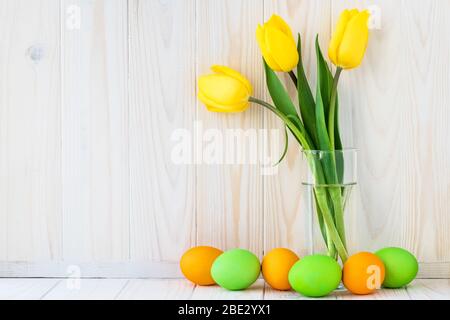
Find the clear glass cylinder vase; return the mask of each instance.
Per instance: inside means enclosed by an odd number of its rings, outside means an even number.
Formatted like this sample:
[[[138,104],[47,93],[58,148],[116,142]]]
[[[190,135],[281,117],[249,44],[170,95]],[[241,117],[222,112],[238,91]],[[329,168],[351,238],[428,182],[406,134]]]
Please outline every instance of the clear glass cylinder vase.
[[[305,202],[306,214],[310,217],[311,247],[311,254],[320,253],[325,253],[337,260],[345,261],[348,256],[345,218],[352,192],[357,183],[357,149],[345,149],[333,151],[307,150],[302,150],[302,183]],[[320,235],[322,245],[317,245],[316,235]]]

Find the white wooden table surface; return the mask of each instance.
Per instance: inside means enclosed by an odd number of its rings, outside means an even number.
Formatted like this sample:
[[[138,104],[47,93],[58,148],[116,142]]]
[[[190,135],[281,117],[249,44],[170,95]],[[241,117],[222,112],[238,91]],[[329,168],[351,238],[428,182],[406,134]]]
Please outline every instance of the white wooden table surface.
[[[275,300],[301,300],[305,298],[293,292],[281,292],[273,290],[265,284],[263,280],[258,280],[252,287],[245,291],[230,292],[216,286],[208,287],[195,286],[185,280],[180,279],[170,280],[142,279],[84,279],[80,280],[68,279],[0,279],[0,300],[30,299],[35,300],[90,300],[103,299],[110,300],[114,299],[121,300],[163,300],[167,299],[180,300],[188,300],[192,299],[201,300],[205,299],[212,300]],[[345,291],[335,293],[323,299],[365,299],[372,300],[393,299],[397,300],[424,299],[450,299],[450,279],[421,279],[414,281],[408,288],[392,290],[383,289],[372,295],[364,296],[354,296]]]

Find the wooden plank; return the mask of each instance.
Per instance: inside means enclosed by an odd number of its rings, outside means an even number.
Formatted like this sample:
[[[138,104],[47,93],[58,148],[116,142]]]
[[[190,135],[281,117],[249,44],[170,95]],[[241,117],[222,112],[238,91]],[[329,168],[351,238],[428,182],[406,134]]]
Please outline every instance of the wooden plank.
[[[187,300],[191,298],[194,289],[194,285],[186,280],[130,280],[126,287],[125,287],[117,298],[119,300]]]
[[[60,67],[59,3],[57,0],[30,1],[5,0],[0,3],[0,176],[0,259],[4,261],[57,259],[61,257],[61,165],[61,156]]]
[[[264,300],[336,300],[336,297],[334,293],[333,293],[328,296],[319,298],[310,298],[303,296],[302,295],[291,290],[292,291],[281,291],[275,290],[265,283],[264,296]]]
[[[264,293],[264,280],[258,279],[251,287],[245,290],[241,291],[229,291],[218,286],[208,286],[202,287],[197,285],[191,298],[193,300],[262,300]]]
[[[264,295],[264,300],[298,300],[309,299],[291,291],[284,292],[273,290],[261,279],[248,289],[244,291],[232,292],[223,289],[217,286],[203,287],[196,287],[186,280],[153,280],[101,279],[17,279],[12,278],[8,279],[0,279],[0,299],[13,300],[43,299],[48,300],[69,300],[126,299],[159,299],[228,300],[262,300]],[[321,299],[382,300],[402,299],[427,300],[444,300],[450,298],[450,280],[432,279],[416,280],[404,289],[383,289],[371,295],[361,296],[352,295],[346,291],[336,291],[329,296]]]
[[[172,160],[172,150],[176,144],[171,141],[172,135],[179,129],[185,129],[191,135],[195,116],[195,42],[195,0],[157,1],[141,1],[133,0],[129,2],[130,40],[130,140],[131,204],[131,256],[132,260],[178,261],[183,251],[195,243],[195,168],[187,164],[178,164]]]
[[[45,277],[67,277],[75,266],[80,269],[82,279],[83,278],[148,278],[179,279],[183,278],[179,267],[179,263],[143,261],[113,262],[99,262],[93,261],[89,262],[71,261],[26,262],[9,262],[0,262],[0,278]],[[450,263],[419,263],[419,270],[418,279],[450,279]]]
[[[450,253],[449,240],[450,217],[448,213],[449,202],[448,183],[450,176],[450,159],[447,137],[449,133],[450,113],[448,108],[450,75],[450,64],[447,58],[450,53],[450,44],[442,40],[450,28],[450,22],[445,13],[450,9],[449,1],[420,1],[396,2],[385,0],[372,1],[333,1],[333,16],[335,21],[342,8],[357,6],[363,8],[374,4],[381,15],[380,28],[372,31],[368,51],[361,68],[344,74],[340,89],[343,106],[351,107],[353,118],[355,144],[360,150],[359,164],[360,200],[360,211],[351,218],[349,232],[352,236],[352,247],[356,250],[373,250],[388,246],[401,246],[413,251],[421,261],[432,262],[448,261]]]
[[[80,260],[126,260],[129,256],[129,184],[128,143],[127,68],[128,63],[127,44],[127,2],[120,0],[107,1],[63,0],[62,5],[62,63],[63,103],[62,111],[63,127],[63,187],[64,258]],[[78,12],[80,21],[78,26],[76,22]]]
[[[125,287],[129,280],[123,279],[73,279],[69,278],[69,279],[62,280],[43,297],[43,300],[111,300],[115,298],[120,294],[121,290]]]
[[[421,280],[416,280],[410,285],[406,289],[411,299],[416,300],[450,300],[450,280],[436,279],[423,279]]]
[[[422,279],[437,279],[450,278],[450,263],[448,262],[444,262],[438,263],[440,262],[432,263],[425,263],[421,262],[423,263],[419,263],[419,271],[417,277],[417,278]]]
[[[52,279],[0,279],[0,300],[38,300],[54,287],[57,285],[60,280]]]
[[[213,147],[223,151],[223,157],[210,164],[204,157],[197,170],[197,238],[199,244],[213,245],[223,249],[238,247],[246,248],[261,256],[263,249],[263,217],[262,178],[257,158],[260,151],[257,134],[262,125],[262,109],[255,106],[241,114],[218,114],[207,111],[203,104],[198,102],[198,119],[205,133],[221,137],[225,142],[220,144],[220,139],[215,140]],[[226,65],[236,69],[249,78],[254,88],[256,97],[262,95],[263,70],[255,38],[256,25],[262,21],[262,2],[255,0],[242,0],[218,1],[198,0],[197,4],[198,54],[198,74],[208,74],[210,66],[216,64]],[[230,139],[231,134],[241,134],[241,139]],[[224,155],[236,155],[229,162]],[[244,156],[238,160],[239,150],[243,150]],[[202,143],[204,149],[209,143]]]
[[[166,279],[169,278],[180,279],[182,276],[178,263],[153,262],[149,261],[113,262],[100,262],[96,261],[90,262],[62,261],[51,261],[47,262],[0,262],[0,278],[30,278],[34,277],[55,278],[65,278],[79,272],[80,278],[162,278]]]
[[[335,292],[334,294],[338,300],[410,300],[410,298],[406,290],[407,289],[381,289],[370,295],[354,295],[347,291]]]
[[[305,189],[302,185],[302,165],[300,148],[291,135],[289,152],[286,159],[278,168],[278,173],[274,175],[269,175],[264,178],[264,189],[265,241],[264,246],[266,251],[279,247],[288,247],[302,255],[318,252],[322,249],[322,241],[318,233],[313,234],[312,224],[315,218],[308,215]],[[327,49],[327,42],[330,35],[330,1],[326,0],[314,1],[300,0],[289,0],[275,1],[265,0],[265,20],[269,19],[272,14],[276,13],[283,17],[291,27],[295,35],[300,32],[302,36],[303,58],[307,75],[310,81],[313,92],[315,92],[316,66],[315,41],[316,34],[318,34],[323,50]],[[283,125],[279,119],[267,113],[265,123],[265,128],[280,130],[279,139],[269,139],[269,147],[281,150],[284,142]],[[295,89],[288,76],[284,75],[284,80],[291,93],[293,100],[297,104]]]

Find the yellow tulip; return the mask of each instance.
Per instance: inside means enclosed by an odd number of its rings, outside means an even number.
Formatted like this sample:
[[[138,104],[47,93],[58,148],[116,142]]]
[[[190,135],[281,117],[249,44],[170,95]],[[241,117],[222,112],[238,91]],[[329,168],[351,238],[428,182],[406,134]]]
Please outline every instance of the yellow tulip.
[[[299,56],[294,38],[291,30],[288,24],[280,17],[274,14],[263,26],[259,25],[256,32],[256,37],[264,58],[266,62],[272,70],[287,72],[292,71],[297,65],[299,61]]]
[[[360,65],[364,56],[367,46],[369,34],[368,25],[368,20],[370,16],[369,11],[358,11],[356,8],[351,10],[344,10],[340,16],[336,29],[332,37],[329,48],[329,58],[335,65],[344,69],[351,69]]]
[[[254,92],[252,86],[246,78],[238,72],[230,68],[223,66],[214,66],[210,69],[215,73],[208,75],[200,76],[198,83],[199,92],[198,93],[198,97],[206,106],[209,111],[218,112],[226,112],[231,113],[244,111],[248,108],[250,95]]]

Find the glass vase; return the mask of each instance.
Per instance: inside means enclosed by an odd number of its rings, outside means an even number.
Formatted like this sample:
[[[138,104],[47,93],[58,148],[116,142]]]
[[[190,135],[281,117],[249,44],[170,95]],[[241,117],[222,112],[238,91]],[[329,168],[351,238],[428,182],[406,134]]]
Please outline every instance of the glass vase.
[[[310,218],[311,234],[311,254],[320,253],[325,253],[338,261],[345,262],[348,256],[346,232],[345,227],[345,214],[348,207],[350,197],[353,189],[357,183],[357,150],[353,149],[331,151],[307,150],[302,151],[302,157],[303,169],[302,182],[307,214]],[[322,240],[322,245],[318,246],[315,240],[317,233]]]

